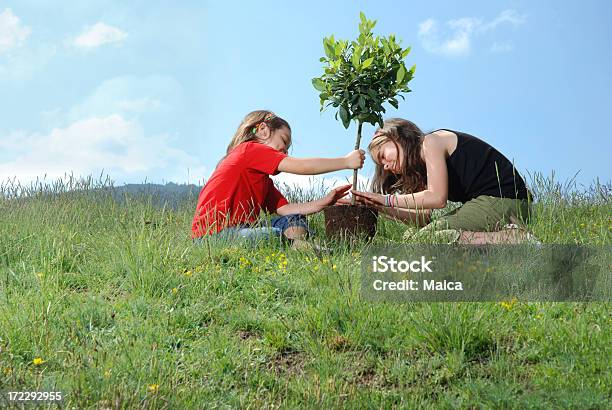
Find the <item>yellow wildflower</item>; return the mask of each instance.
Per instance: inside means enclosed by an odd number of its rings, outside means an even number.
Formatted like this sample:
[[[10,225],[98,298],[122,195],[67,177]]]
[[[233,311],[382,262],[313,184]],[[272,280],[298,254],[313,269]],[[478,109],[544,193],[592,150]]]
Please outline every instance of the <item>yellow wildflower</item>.
[[[159,388],[159,384],[152,384],[148,385],[148,391],[152,393],[157,393],[157,392]]]
[[[42,364],[46,362],[42,359],[43,358],[37,357],[35,358],[34,358],[32,363],[37,366]]]
[[[517,299],[515,297],[508,301],[504,301],[500,302],[500,305],[507,310],[511,310],[516,303],[517,303]]]
[[[185,276],[190,277],[192,276],[193,272],[190,270],[188,270],[184,272]]]
[[[11,367],[8,367],[4,369],[4,374],[8,376],[8,375],[12,374],[13,370]]]
[[[175,286],[174,289],[173,287],[171,291],[174,295],[175,294],[179,291],[178,290]]]

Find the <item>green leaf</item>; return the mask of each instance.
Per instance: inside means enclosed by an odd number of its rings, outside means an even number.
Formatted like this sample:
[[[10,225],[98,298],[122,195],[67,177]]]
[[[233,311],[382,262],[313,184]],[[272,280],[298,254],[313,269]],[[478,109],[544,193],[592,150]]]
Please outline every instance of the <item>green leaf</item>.
[[[334,50],[334,54],[336,59],[341,55],[344,48],[344,47],[343,43],[339,41],[339,42],[336,43]]]
[[[399,107],[399,105],[397,99],[393,98],[391,98],[387,101],[395,108],[398,109]]]
[[[411,47],[409,47],[402,52],[402,57],[403,59],[407,57],[409,54],[411,50]]]
[[[367,59],[362,63],[362,69],[364,69],[370,66],[374,60],[374,57],[371,57]]]
[[[326,56],[330,59],[335,59],[335,51],[333,38],[329,39],[325,38],[324,41],[324,49]]]
[[[322,92],[326,91],[326,83],[322,80],[319,78],[313,78],[312,81],[312,83],[315,89]]]
[[[363,112],[364,111],[366,110],[366,101],[364,97],[360,95],[359,98],[359,105]]]
[[[405,76],[406,72],[405,67],[403,64],[401,64],[397,72],[396,77],[396,84],[400,84],[403,80]]]
[[[355,49],[351,58],[351,61],[354,68],[359,71],[361,65],[360,62],[360,58],[361,54],[359,49]]]
[[[339,108],[339,114],[343,124],[345,128],[348,128],[350,124],[350,118],[347,109],[343,106],[341,105]]]

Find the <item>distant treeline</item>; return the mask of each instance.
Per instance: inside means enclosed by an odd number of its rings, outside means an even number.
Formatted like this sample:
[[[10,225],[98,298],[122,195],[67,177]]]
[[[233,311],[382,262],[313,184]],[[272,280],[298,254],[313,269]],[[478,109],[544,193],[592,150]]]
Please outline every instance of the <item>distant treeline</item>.
[[[170,182],[165,184],[155,184],[151,183],[137,184],[128,184],[116,187],[105,188],[118,203],[124,204],[131,200],[141,200],[150,201],[151,205],[157,208],[165,208],[177,209],[179,206],[189,204],[195,207],[198,196],[202,187],[191,184],[178,184]]]

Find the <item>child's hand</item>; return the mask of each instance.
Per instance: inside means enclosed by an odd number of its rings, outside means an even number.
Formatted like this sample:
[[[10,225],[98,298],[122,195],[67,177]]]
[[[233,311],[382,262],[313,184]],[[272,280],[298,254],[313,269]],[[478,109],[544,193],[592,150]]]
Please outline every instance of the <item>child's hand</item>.
[[[346,166],[349,169],[358,169],[362,168],[365,160],[365,151],[361,149],[359,150],[354,150],[345,156]]]
[[[375,209],[380,210],[384,207],[381,204],[363,196],[354,195],[355,200],[355,204],[367,206]],[[336,205],[352,205],[351,199],[344,198],[340,199],[336,202]]]
[[[336,202],[347,195],[352,185],[348,184],[334,189],[329,192],[326,196],[321,199],[321,205],[324,207],[336,204]]]
[[[379,206],[384,205],[385,201],[385,196],[383,195],[369,192],[365,192],[352,190],[351,192],[356,198],[357,202],[370,206]]]

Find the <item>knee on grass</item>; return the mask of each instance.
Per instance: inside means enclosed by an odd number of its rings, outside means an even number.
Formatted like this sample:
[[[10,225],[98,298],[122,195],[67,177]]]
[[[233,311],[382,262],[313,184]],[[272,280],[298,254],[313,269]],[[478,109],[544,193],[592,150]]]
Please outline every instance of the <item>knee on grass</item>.
[[[300,214],[291,214],[277,217],[272,220],[272,226],[281,231],[284,238],[291,240],[302,240],[307,238],[311,234],[306,217]]]

